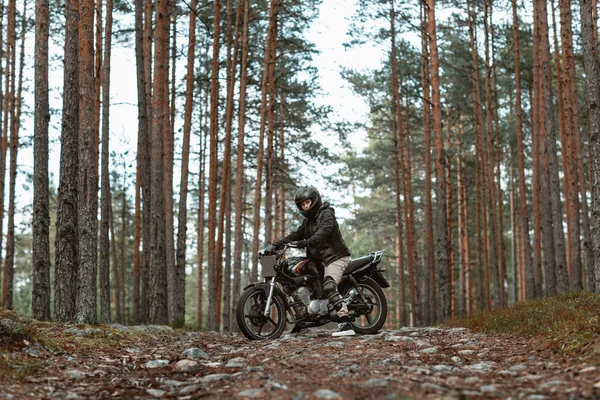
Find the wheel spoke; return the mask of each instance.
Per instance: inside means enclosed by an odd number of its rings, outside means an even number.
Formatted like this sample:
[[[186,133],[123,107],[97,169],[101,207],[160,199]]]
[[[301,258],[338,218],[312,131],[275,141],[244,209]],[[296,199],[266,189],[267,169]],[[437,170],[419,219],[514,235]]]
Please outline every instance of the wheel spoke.
[[[258,334],[259,335],[261,335],[263,327],[264,327],[265,323],[266,322],[262,322],[259,327]]]
[[[268,321],[272,323],[274,326],[275,327],[277,326],[276,322],[270,317],[268,317]]]
[[[369,325],[371,325],[371,319],[369,315],[367,314],[366,313],[365,317]]]

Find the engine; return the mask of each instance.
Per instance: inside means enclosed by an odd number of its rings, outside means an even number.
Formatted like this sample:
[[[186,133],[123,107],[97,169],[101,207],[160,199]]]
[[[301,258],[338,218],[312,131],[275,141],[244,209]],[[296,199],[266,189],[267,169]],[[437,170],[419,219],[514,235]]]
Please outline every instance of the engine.
[[[307,311],[309,315],[327,315],[330,311],[328,307],[328,299],[311,299],[311,295],[312,293],[310,289],[304,286],[300,287],[292,293],[292,296],[296,302],[302,302],[304,307],[299,306],[295,308],[298,314],[298,315],[304,317]]]

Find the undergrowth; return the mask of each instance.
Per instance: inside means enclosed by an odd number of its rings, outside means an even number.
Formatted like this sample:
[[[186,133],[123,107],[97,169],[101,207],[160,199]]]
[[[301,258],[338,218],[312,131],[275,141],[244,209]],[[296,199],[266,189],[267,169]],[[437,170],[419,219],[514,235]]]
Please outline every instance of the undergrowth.
[[[568,294],[523,302],[519,302],[507,308],[491,311],[484,311],[449,321],[446,325],[457,327],[465,327],[477,332],[496,332],[514,334],[519,336],[532,337],[542,339],[545,345],[555,351],[570,354],[589,354],[600,358],[600,296],[584,292],[573,292]]]

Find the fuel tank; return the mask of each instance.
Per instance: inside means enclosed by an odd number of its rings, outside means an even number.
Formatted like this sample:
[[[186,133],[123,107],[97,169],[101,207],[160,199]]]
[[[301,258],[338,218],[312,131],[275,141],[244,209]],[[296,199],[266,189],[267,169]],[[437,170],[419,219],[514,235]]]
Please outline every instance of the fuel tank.
[[[297,277],[303,275],[307,275],[318,276],[318,270],[316,264],[308,258],[304,257],[290,257],[285,261],[284,270],[285,274],[291,277]]]

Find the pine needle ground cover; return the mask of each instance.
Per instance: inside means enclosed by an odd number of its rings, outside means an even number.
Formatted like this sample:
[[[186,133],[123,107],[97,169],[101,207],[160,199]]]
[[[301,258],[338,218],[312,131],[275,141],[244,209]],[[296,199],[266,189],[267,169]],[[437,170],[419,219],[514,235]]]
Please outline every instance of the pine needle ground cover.
[[[447,325],[455,327],[465,327],[477,332],[495,332],[542,339],[544,346],[558,352],[574,355],[588,355],[600,359],[600,296],[584,292],[574,292],[565,295],[517,303],[507,308],[491,311],[484,311],[450,321]]]

